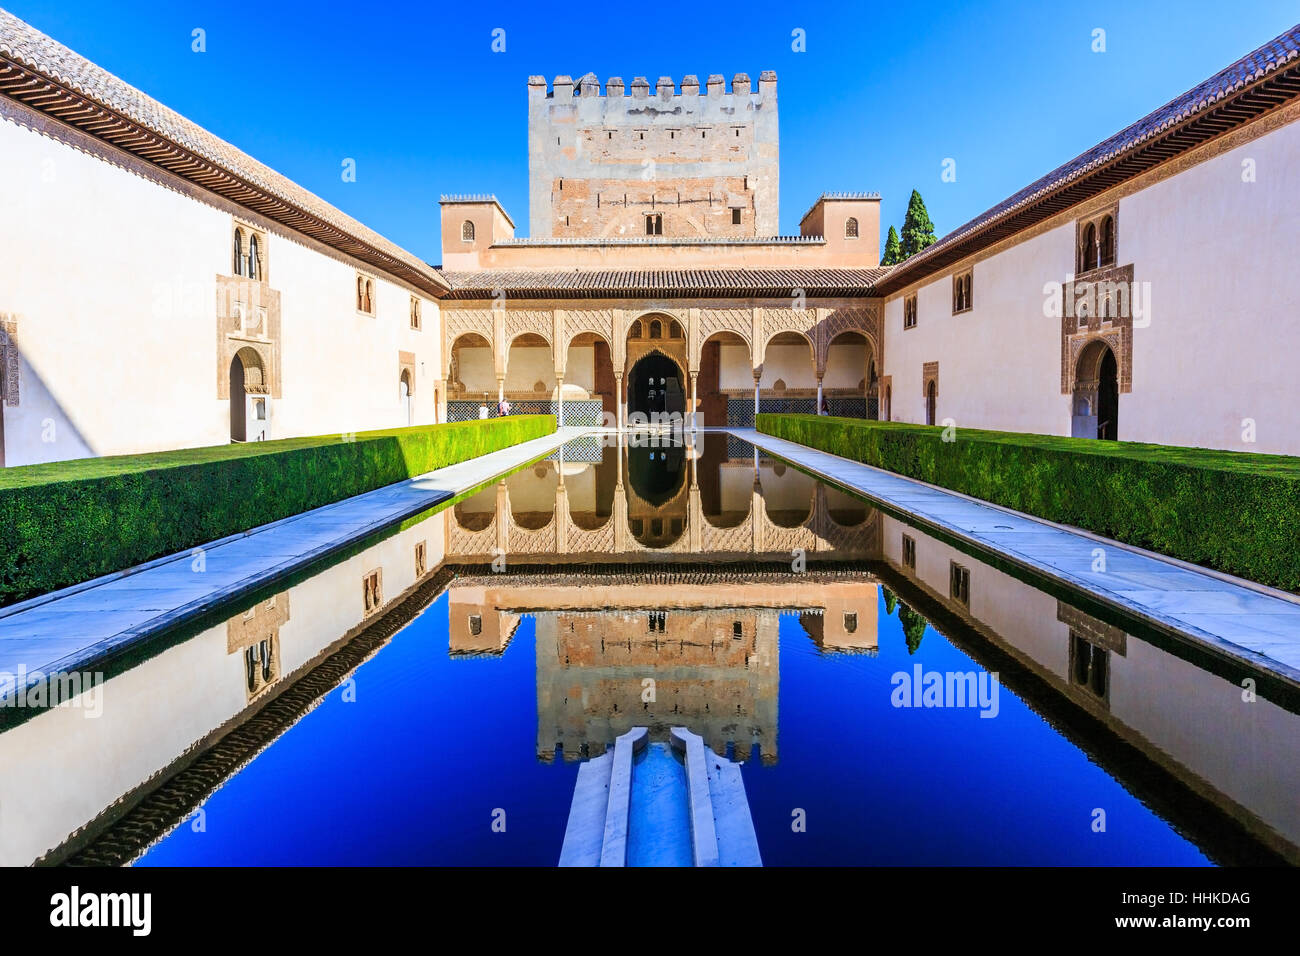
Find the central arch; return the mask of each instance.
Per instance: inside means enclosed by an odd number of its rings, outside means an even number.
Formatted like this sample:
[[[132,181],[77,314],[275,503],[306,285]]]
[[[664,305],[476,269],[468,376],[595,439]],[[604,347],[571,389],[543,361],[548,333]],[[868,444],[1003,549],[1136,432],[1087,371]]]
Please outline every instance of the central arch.
[[[683,371],[679,364],[663,352],[655,350],[646,354],[636,361],[628,372],[627,403],[629,417],[639,413],[645,416],[647,420],[653,421],[655,415],[673,414],[684,415],[686,400]]]

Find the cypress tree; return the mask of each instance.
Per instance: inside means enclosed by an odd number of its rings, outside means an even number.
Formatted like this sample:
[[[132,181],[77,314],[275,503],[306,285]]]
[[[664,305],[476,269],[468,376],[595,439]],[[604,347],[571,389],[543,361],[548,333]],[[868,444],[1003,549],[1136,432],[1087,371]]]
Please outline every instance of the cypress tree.
[[[918,650],[929,622],[920,614],[900,601],[898,615],[906,642],[909,655],[913,654]]]
[[[919,192],[914,189],[909,200],[909,204],[902,228],[901,245],[902,258],[906,259],[937,241],[933,225]]]
[[[899,237],[895,227],[891,225],[889,228],[883,256],[880,264],[883,266],[896,264],[901,261],[901,251],[899,241]]]

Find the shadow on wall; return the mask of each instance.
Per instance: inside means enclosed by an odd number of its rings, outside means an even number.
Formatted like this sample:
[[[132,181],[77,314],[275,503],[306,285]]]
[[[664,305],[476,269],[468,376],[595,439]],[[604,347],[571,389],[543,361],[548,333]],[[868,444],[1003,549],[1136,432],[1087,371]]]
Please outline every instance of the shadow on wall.
[[[13,385],[9,378],[6,350],[16,347],[7,340],[0,353],[0,466],[13,467],[97,456],[98,452],[90,445],[64,408],[49,390],[39,372],[19,352],[18,359],[18,404],[10,407],[4,398]]]

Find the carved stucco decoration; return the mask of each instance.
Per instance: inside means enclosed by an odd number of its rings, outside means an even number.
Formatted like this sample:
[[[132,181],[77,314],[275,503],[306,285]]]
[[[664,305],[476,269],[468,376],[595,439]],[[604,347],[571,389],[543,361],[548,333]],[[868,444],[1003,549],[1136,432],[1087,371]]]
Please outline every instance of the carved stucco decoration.
[[[0,402],[9,407],[18,407],[20,402],[20,367],[17,337],[18,322],[17,317],[6,314],[0,314],[0,380],[2,387],[0,394]]]
[[[1126,393],[1132,392],[1133,340],[1133,296],[1135,292],[1133,263],[1092,271],[1063,286],[1061,316],[1061,394],[1068,395],[1074,393],[1080,356],[1094,342],[1101,342],[1110,348],[1116,357],[1119,392]],[[1112,308],[1106,308],[1107,296],[1111,296]],[[1076,304],[1086,307],[1076,310]]]

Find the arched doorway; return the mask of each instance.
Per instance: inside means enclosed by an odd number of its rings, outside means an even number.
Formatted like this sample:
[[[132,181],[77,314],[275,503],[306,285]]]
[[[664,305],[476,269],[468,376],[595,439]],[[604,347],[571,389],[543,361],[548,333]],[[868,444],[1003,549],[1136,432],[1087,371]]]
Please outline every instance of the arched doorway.
[[[722,331],[709,336],[702,345],[697,383],[700,416],[697,424],[703,427],[725,427],[728,423],[728,403],[731,398],[743,399],[747,408],[752,408],[752,364],[748,342],[734,331]]]
[[[642,546],[653,549],[668,548],[680,538],[686,527],[688,464],[685,446],[677,441],[670,442],[655,442],[647,446],[630,445],[625,449],[628,498],[627,520],[630,532]]]
[[[628,392],[627,396],[629,419],[634,415],[644,415],[644,420],[652,423],[663,419],[656,417],[675,414],[682,415],[686,409],[681,368],[665,354],[655,351],[645,355],[634,364],[628,374]]]
[[[413,425],[413,385],[409,371],[403,369],[399,382],[399,399],[401,404],[403,421],[408,426]]]
[[[254,403],[254,438],[263,438],[263,429],[256,426],[265,425],[266,411],[266,401],[263,368],[260,356],[252,348],[241,348],[232,359],[229,372],[230,434],[232,442],[244,442],[250,440],[250,424],[248,420],[249,393],[261,395]]]
[[[468,332],[460,335],[452,342],[449,353],[447,392],[447,421],[452,422],[476,419],[482,414],[493,414],[496,408],[497,387],[494,357],[491,343],[484,335]]]
[[[861,331],[846,330],[835,335],[827,345],[823,381],[823,394],[831,415],[844,417],[879,418],[878,397],[878,379],[873,349],[870,340]]]
[[[1107,440],[1118,440],[1118,402],[1119,398],[1118,365],[1114,352],[1107,343],[1097,340],[1084,348],[1078,359],[1072,403],[1072,436]]]
[[[816,412],[816,379],[815,352],[812,343],[807,336],[799,332],[783,331],[769,339],[762,353],[762,370],[760,411],[768,412],[812,414]]]
[[[937,390],[937,383],[932,380],[926,384],[925,401],[925,417],[927,426],[936,424]]]

